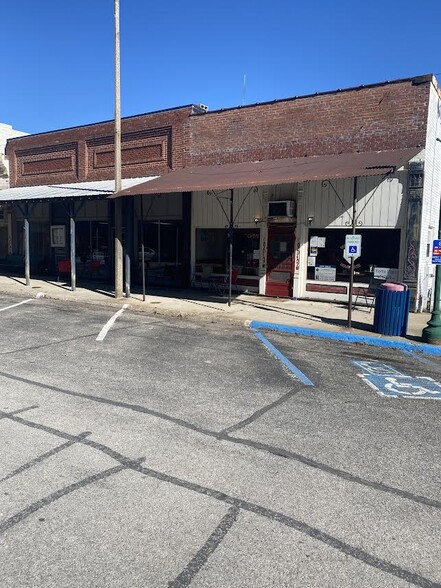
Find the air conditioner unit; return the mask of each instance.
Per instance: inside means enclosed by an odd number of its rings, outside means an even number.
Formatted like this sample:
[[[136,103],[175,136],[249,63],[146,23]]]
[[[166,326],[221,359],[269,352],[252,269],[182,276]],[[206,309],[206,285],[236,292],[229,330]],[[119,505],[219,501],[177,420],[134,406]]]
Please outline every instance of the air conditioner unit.
[[[295,201],[270,201],[268,204],[268,217],[295,217]]]

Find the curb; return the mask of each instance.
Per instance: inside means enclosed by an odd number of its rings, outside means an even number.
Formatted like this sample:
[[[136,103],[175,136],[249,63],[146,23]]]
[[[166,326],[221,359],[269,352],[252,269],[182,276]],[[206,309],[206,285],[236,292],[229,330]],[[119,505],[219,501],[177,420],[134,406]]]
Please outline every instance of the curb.
[[[271,323],[255,321],[246,321],[247,326],[254,329],[260,329],[269,330],[325,339],[331,339],[351,343],[360,343],[385,348],[391,348],[406,351],[441,356],[441,347],[434,346],[427,344],[422,344],[412,343],[408,341],[391,340],[367,336],[344,333],[337,333],[315,329],[288,326],[275,323]]]

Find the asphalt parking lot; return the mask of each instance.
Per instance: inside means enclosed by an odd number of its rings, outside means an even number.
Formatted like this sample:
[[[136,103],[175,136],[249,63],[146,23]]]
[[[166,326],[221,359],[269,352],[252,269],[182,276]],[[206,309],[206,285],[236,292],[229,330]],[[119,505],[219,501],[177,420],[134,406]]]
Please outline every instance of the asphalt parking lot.
[[[0,574],[1,588],[156,587],[368,587],[441,586],[439,547],[441,512],[441,397],[441,360],[437,357],[340,342],[322,340],[217,323],[198,324],[134,311],[130,308],[78,305],[38,298],[24,302],[0,294],[1,353],[0,384],[0,436],[3,456],[0,465]]]

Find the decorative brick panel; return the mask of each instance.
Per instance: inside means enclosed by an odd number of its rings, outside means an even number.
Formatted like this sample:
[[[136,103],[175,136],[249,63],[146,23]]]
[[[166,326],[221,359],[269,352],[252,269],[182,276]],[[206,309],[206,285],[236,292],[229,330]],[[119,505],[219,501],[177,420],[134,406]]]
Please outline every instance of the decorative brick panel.
[[[162,144],[157,144],[143,147],[122,148],[121,152],[122,162],[122,166],[135,165],[145,163],[155,163],[164,161],[164,149]],[[94,151],[93,168],[113,167],[114,163],[114,149],[98,151]]]
[[[72,157],[60,157],[46,160],[37,159],[33,161],[22,161],[22,175],[48,174],[53,173],[70,172],[74,170],[74,161]]]
[[[11,187],[112,179],[114,175],[113,157],[114,135],[114,121],[109,121],[95,124],[33,135],[10,140],[7,146],[10,168],[10,181]],[[164,174],[185,164],[185,154],[189,148],[189,129],[188,120],[193,108],[189,106],[147,114],[122,119],[122,178],[129,178]]]
[[[149,168],[156,170],[159,166],[171,169],[171,144],[172,130],[170,126],[161,129],[143,130],[132,133],[126,133],[122,135],[121,148],[122,170],[124,176],[126,171],[130,174],[130,170],[141,166],[145,169],[143,175],[149,175]],[[103,168],[110,168],[113,174],[114,156],[114,136],[107,136],[86,141],[87,159],[87,179],[94,179],[96,175],[102,173]]]
[[[33,181],[38,184],[43,183],[55,183],[69,177],[70,181],[74,181],[77,171],[77,145],[73,143],[68,143],[42,148],[37,148],[24,150],[20,150],[15,153],[15,165],[16,173],[29,181]]]

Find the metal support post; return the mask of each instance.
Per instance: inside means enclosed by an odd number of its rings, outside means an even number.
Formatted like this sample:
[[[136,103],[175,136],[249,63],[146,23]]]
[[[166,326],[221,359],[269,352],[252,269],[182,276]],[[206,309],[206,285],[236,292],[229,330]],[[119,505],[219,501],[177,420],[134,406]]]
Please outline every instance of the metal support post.
[[[350,279],[349,287],[348,304],[348,328],[352,328],[352,304],[353,294],[354,272],[354,259],[352,256],[351,260]],[[355,176],[353,186],[353,196],[352,219],[352,234],[356,234],[356,225],[357,203],[358,179],[359,177]]]
[[[229,277],[228,275],[229,285],[228,306],[231,306],[232,292],[232,272],[233,250],[233,234],[234,222],[233,199],[233,188],[230,191],[230,215],[228,233],[229,255]]]
[[[115,297],[120,299],[123,295],[123,256],[122,233],[122,202],[120,197],[115,200],[115,228],[114,251],[115,275]]]
[[[143,300],[145,303],[146,297],[146,288],[145,253],[145,245],[144,222],[144,215],[143,202],[145,196],[141,195],[141,252],[141,256],[142,278],[142,286]]]
[[[25,205],[24,224],[24,242],[25,264],[25,272],[26,286],[30,286],[30,233],[29,212],[29,208],[28,204]]]
[[[71,290],[74,291],[76,290],[76,234],[75,211],[75,204],[73,201],[70,205],[69,215],[70,225],[70,254],[71,276]]]

